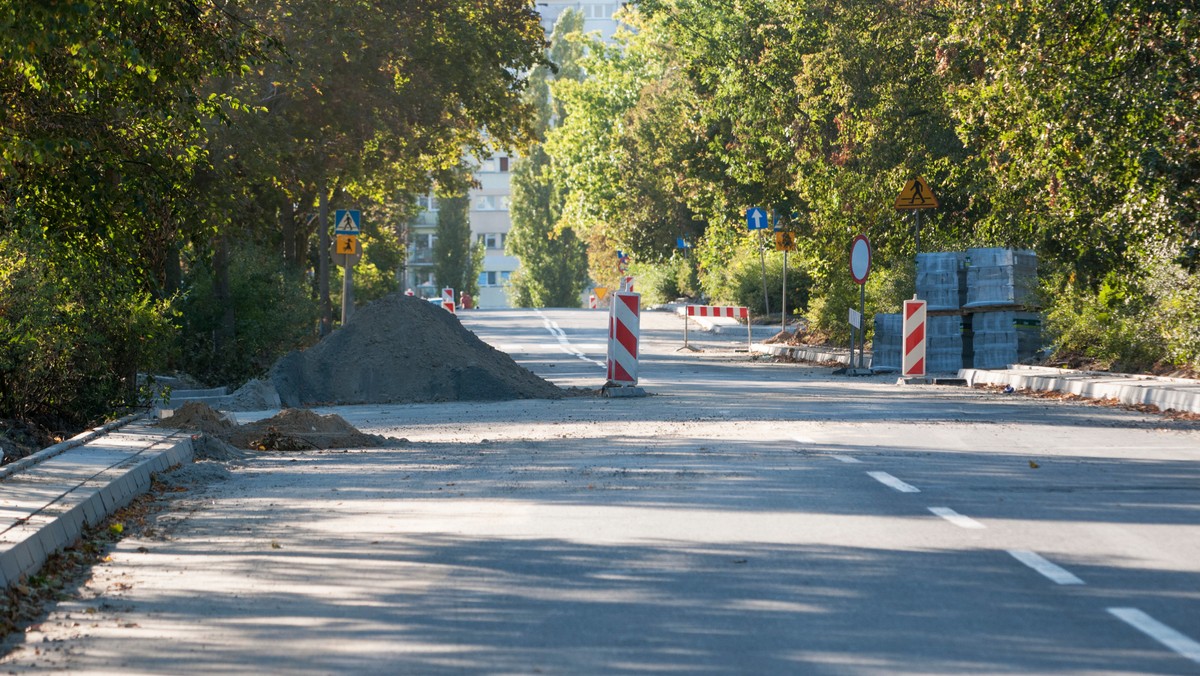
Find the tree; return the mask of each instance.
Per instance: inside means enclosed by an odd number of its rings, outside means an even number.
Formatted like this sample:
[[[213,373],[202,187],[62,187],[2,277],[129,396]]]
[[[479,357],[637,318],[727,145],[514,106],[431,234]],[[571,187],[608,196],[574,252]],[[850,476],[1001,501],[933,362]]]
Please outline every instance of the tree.
[[[512,200],[510,212],[513,223],[506,246],[508,251],[520,259],[521,264],[511,280],[513,304],[524,307],[578,307],[581,294],[587,283],[587,263],[586,250],[570,227],[558,228],[561,200],[549,171],[549,158],[540,144],[534,148],[531,154],[518,162],[512,176]]]
[[[478,294],[477,286],[478,270],[473,251],[469,218],[469,197],[465,194],[439,196],[440,207],[437,218],[436,239],[433,249],[434,261],[434,280],[439,287],[450,287],[459,292],[466,291],[474,295]]]
[[[586,250],[571,227],[560,222],[564,194],[550,170],[550,160],[541,144],[537,144],[514,166],[510,212],[512,225],[506,247],[509,253],[520,259],[520,266],[510,281],[511,303],[528,307],[576,307],[587,282],[587,265]],[[550,87],[551,81],[580,79],[584,76],[578,62],[584,53],[584,44],[577,39],[583,28],[583,13],[569,8],[560,17],[554,28],[550,41],[549,56],[553,67],[541,66],[532,73],[528,100],[539,111],[536,132],[543,138],[551,127],[562,122],[567,113],[562,103],[553,98]]]

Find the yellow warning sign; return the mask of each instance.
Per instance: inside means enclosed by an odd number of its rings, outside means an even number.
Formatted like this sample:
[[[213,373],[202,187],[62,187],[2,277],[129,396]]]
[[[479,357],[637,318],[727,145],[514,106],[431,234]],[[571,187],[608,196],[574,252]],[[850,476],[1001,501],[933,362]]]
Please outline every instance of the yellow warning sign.
[[[336,237],[336,253],[339,254],[351,255],[359,253],[358,244],[358,237],[354,235],[346,235],[338,234]]]
[[[918,177],[908,181],[895,201],[894,208],[898,210],[911,210],[935,208],[940,206],[930,187],[923,177]]]
[[[598,300],[603,300],[606,296],[608,292],[608,287],[595,287],[594,291],[596,296]]]
[[[777,231],[775,234],[775,245],[776,251],[796,251],[796,246],[793,233],[785,231]]]

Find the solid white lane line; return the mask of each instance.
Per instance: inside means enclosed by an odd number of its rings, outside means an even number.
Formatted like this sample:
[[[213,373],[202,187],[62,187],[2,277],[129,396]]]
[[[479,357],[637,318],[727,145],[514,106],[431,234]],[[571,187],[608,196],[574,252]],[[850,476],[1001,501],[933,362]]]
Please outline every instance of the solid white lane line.
[[[1033,551],[1023,550],[1007,550],[1009,554],[1022,563],[1054,582],[1061,585],[1084,585],[1083,580],[1065,569],[1051,562]]]
[[[816,441],[809,437],[795,435],[793,438],[797,443],[808,445],[815,445]]]
[[[985,529],[985,525],[971,518],[958,513],[954,510],[946,507],[928,507],[929,511],[959,527],[967,529]]]
[[[539,309],[534,309],[535,314],[543,319],[545,328],[556,338],[560,348],[566,353],[580,359],[597,365],[604,369],[607,365],[605,363],[590,358],[570,344],[565,332],[553,321],[544,315]]]
[[[867,474],[881,483],[900,492],[907,493],[915,493],[920,492],[918,488],[904,482],[886,472],[878,471],[869,471]]]
[[[1156,620],[1144,612],[1136,608],[1122,607],[1116,607],[1106,609],[1111,614],[1175,652],[1186,658],[1200,664],[1200,643],[1188,637],[1174,629]]]
[[[849,464],[862,464],[862,461],[856,458],[850,456],[840,455],[831,456],[841,462]]]

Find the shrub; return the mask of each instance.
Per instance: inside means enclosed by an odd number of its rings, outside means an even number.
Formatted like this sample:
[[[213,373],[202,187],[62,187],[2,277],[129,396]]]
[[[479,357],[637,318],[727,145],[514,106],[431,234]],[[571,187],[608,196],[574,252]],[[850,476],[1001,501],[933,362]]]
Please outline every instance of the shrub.
[[[0,269],[0,417],[29,418],[54,429],[77,428],[115,413],[121,407],[136,404],[145,393],[137,391],[137,370],[159,368],[165,364],[173,329],[168,304],[154,300],[129,279],[118,266],[91,249],[56,251],[36,240],[0,237],[0,258],[7,263]]]

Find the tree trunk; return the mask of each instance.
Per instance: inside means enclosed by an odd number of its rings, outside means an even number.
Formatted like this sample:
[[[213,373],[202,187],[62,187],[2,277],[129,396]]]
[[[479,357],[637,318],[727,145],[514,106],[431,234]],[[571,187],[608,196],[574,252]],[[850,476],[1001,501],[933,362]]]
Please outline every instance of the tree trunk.
[[[214,274],[214,296],[218,306],[222,308],[221,318],[214,333],[214,352],[219,357],[226,354],[232,348],[236,335],[236,317],[232,299],[229,270],[229,252],[227,238],[223,233],[219,233],[216,238],[213,262]]]
[[[280,191],[280,201],[278,215],[280,221],[284,260],[288,267],[294,270],[301,270],[301,259],[296,244],[296,215],[293,201],[286,191]]]
[[[330,292],[330,241],[328,225],[328,196],[325,183],[323,178],[319,185],[319,208],[317,229],[318,233],[318,276],[320,311],[320,334],[322,338],[331,333],[333,316]]]

